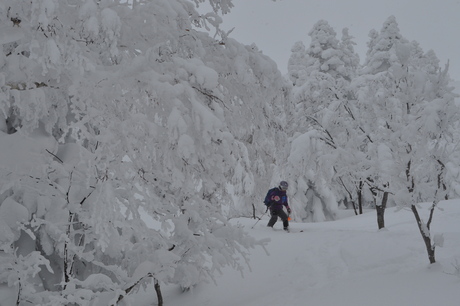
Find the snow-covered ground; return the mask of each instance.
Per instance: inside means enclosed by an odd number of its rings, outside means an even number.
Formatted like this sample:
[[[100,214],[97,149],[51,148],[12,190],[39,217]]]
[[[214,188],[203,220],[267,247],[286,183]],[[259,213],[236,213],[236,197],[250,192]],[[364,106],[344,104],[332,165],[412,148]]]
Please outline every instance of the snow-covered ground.
[[[252,250],[250,266],[242,277],[240,273],[229,269],[224,270],[222,275],[217,277],[217,283],[204,284],[187,292],[182,292],[175,288],[162,288],[166,306],[257,306],[300,305],[327,306],[337,305],[370,306],[460,306],[460,200],[441,202],[435,213],[432,225],[432,234],[444,234],[444,246],[436,249],[437,264],[430,265],[425,247],[412,213],[406,209],[398,211],[394,208],[388,208],[385,215],[386,223],[386,230],[377,230],[375,212],[368,212],[360,216],[354,216],[351,211],[343,211],[344,217],[338,221],[319,223],[299,223],[291,222],[292,233],[282,231],[280,222],[276,223],[277,230],[272,230],[265,227],[268,219],[264,219],[251,229],[256,221],[249,219],[239,219],[235,221],[245,227],[251,235],[260,239],[267,238],[271,239],[267,247],[268,255],[260,248]],[[150,293],[136,296],[134,304],[139,306],[156,305],[156,298],[153,289]],[[424,219],[428,217],[428,210],[426,205],[419,210]]]

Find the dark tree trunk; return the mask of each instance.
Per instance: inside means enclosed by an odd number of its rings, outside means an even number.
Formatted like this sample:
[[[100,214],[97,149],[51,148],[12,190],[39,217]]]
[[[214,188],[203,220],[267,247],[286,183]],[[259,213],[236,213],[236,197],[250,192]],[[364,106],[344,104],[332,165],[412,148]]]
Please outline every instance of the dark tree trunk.
[[[347,210],[349,207],[351,202],[351,205],[354,211],[355,215],[358,215],[358,211],[357,210],[355,201],[354,201],[351,197],[350,202],[346,196],[345,199]]]
[[[430,263],[431,264],[435,263],[435,246],[431,244],[430,231],[430,225],[434,208],[434,204],[431,209],[431,213],[430,218],[427,224],[424,224],[420,217],[417,209],[415,205],[411,205],[411,209],[416,219],[420,232],[425,243]]]
[[[159,306],[163,306],[163,299],[161,291],[160,285],[157,279],[154,279],[154,287],[157,295],[158,305]]]
[[[355,201],[352,201],[352,203],[355,215],[358,215],[358,211],[357,210]]]
[[[363,188],[363,184],[365,184],[361,181],[360,180],[358,191],[358,207],[360,216],[362,213],[363,215],[363,193],[362,195]]]
[[[384,192],[382,200],[381,205],[376,205],[377,217],[378,229],[386,228],[385,227],[384,215],[388,199],[388,192]]]
[[[418,227],[424,241],[427,251],[429,260],[431,264],[435,263],[435,245],[431,243],[430,232],[430,227],[434,212],[437,202],[433,202],[430,212],[430,216],[426,224],[423,223],[418,212],[417,208],[414,204],[410,206],[417,222]],[[407,182],[410,183],[408,188],[409,194],[413,192],[415,188],[414,178],[410,175],[411,167],[411,161],[409,161],[406,168],[406,172]],[[439,186],[439,181],[440,175],[438,175],[438,188]],[[411,148],[409,145],[409,151]]]
[[[68,239],[65,240],[64,247],[64,259],[63,264],[64,280],[64,284],[63,288],[66,289],[66,287],[70,280],[69,269],[70,259],[68,253],[69,246],[68,246],[70,241],[72,241],[71,236],[71,232],[74,215],[72,212],[69,212],[68,223],[66,233],[66,235]]]

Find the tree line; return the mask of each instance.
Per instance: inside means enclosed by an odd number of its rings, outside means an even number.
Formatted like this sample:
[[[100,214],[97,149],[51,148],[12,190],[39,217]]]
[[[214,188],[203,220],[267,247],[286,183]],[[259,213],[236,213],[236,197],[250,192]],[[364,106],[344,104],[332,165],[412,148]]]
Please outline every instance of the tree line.
[[[319,195],[320,201],[311,201],[305,206],[308,190],[316,190],[318,185],[326,185],[328,189],[323,195],[331,194],[336,197],[332,202],[342,201],[354,208],[357,213],[362,213],[363,205],[369,203],[376,208],[378,229],[385,228],[384,211],[390,201],[393,205],[410,208],[414,215],[426,246],[430,263],[435,262],[436,239],[430,235],[430,227],[435,209],[439,201],[458,196],[454,187],[457,183],[458,159],[455,153],[458,142],[458,109],[448,73],[448,62],[443,69],[433,51],[424,52],[417,42],[408,40],[402,36],[394,16],[390,16],[384,23],[380,31],[370,30],[367,54],[362,64],[354,50],[354,42],[347,29],[343,29],[340,41],[333,28],[324,20],[318,21],[309,33],[311,40],[308,48],[300,41],[293,46],[288,68],[289,79],[292,83],[291,100],[295,110],[288,121],[296,123],[292,128],[293,139],[287,163],[288,172],[299,187],[295,191],[294,198],[299,198],[298,208],[304,207],[299,217],[305,219],[316,213],[324,219],[326,213],[331,214],[331,206]],[[418,203],[432,202],[428,220],[421,220]]]

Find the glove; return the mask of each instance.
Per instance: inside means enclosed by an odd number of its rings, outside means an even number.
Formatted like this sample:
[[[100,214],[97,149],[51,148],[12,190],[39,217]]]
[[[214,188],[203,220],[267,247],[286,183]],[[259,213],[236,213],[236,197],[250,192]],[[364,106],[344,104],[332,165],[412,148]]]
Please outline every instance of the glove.
[[[291,210],[290,207],[287,207],[287,210],[288,214],[291,214]]]

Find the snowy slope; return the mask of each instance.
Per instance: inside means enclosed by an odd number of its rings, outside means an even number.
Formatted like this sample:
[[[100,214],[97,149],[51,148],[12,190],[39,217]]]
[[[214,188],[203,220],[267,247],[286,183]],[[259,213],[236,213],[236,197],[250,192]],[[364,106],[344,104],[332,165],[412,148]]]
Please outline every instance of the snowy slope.
[[[288,233],[281,231],[281,224],[277,223],[278,230],[274,231],[265,227],[267,220],[262,220],[252,230],[255,220],[241,219],[236,220],[255,237],[272,239],[267,248],[268,256],[263,249],[252,250],[251,261],[251,270],[247,270],[242,278],[239,272],[228,269],[223,271],[223,275],[217,277],[217,284],[204,284],[188,292],[182,293],[176,288],[163,288],[165,304],[169,306],[232,306],[239,305],[250,306],[301,305],[327,306],[331,305],[378,306],[412,305],[423,306],[441,305],[446,306],[458,306],[460,301],[460,220],[460,200],[441,202],[440,210],[436,210],[432,226],[432,234],[443,234],[445,241],[444,246],[436,250],[437,263],[430,266],[423,241],[411,212],[406,210],[398,211],[390,207],[386,212],[386,230],[377,230],[375,212],[369,212],[359,216],[347,217],[335,222],[315,223],[291,223],[291,228],[305,231]],[[156,299],[153,291],[147,294],[138,294],[133,305],[151,305]],[[426,218],[429,210],[422,208],[420,213]]]

